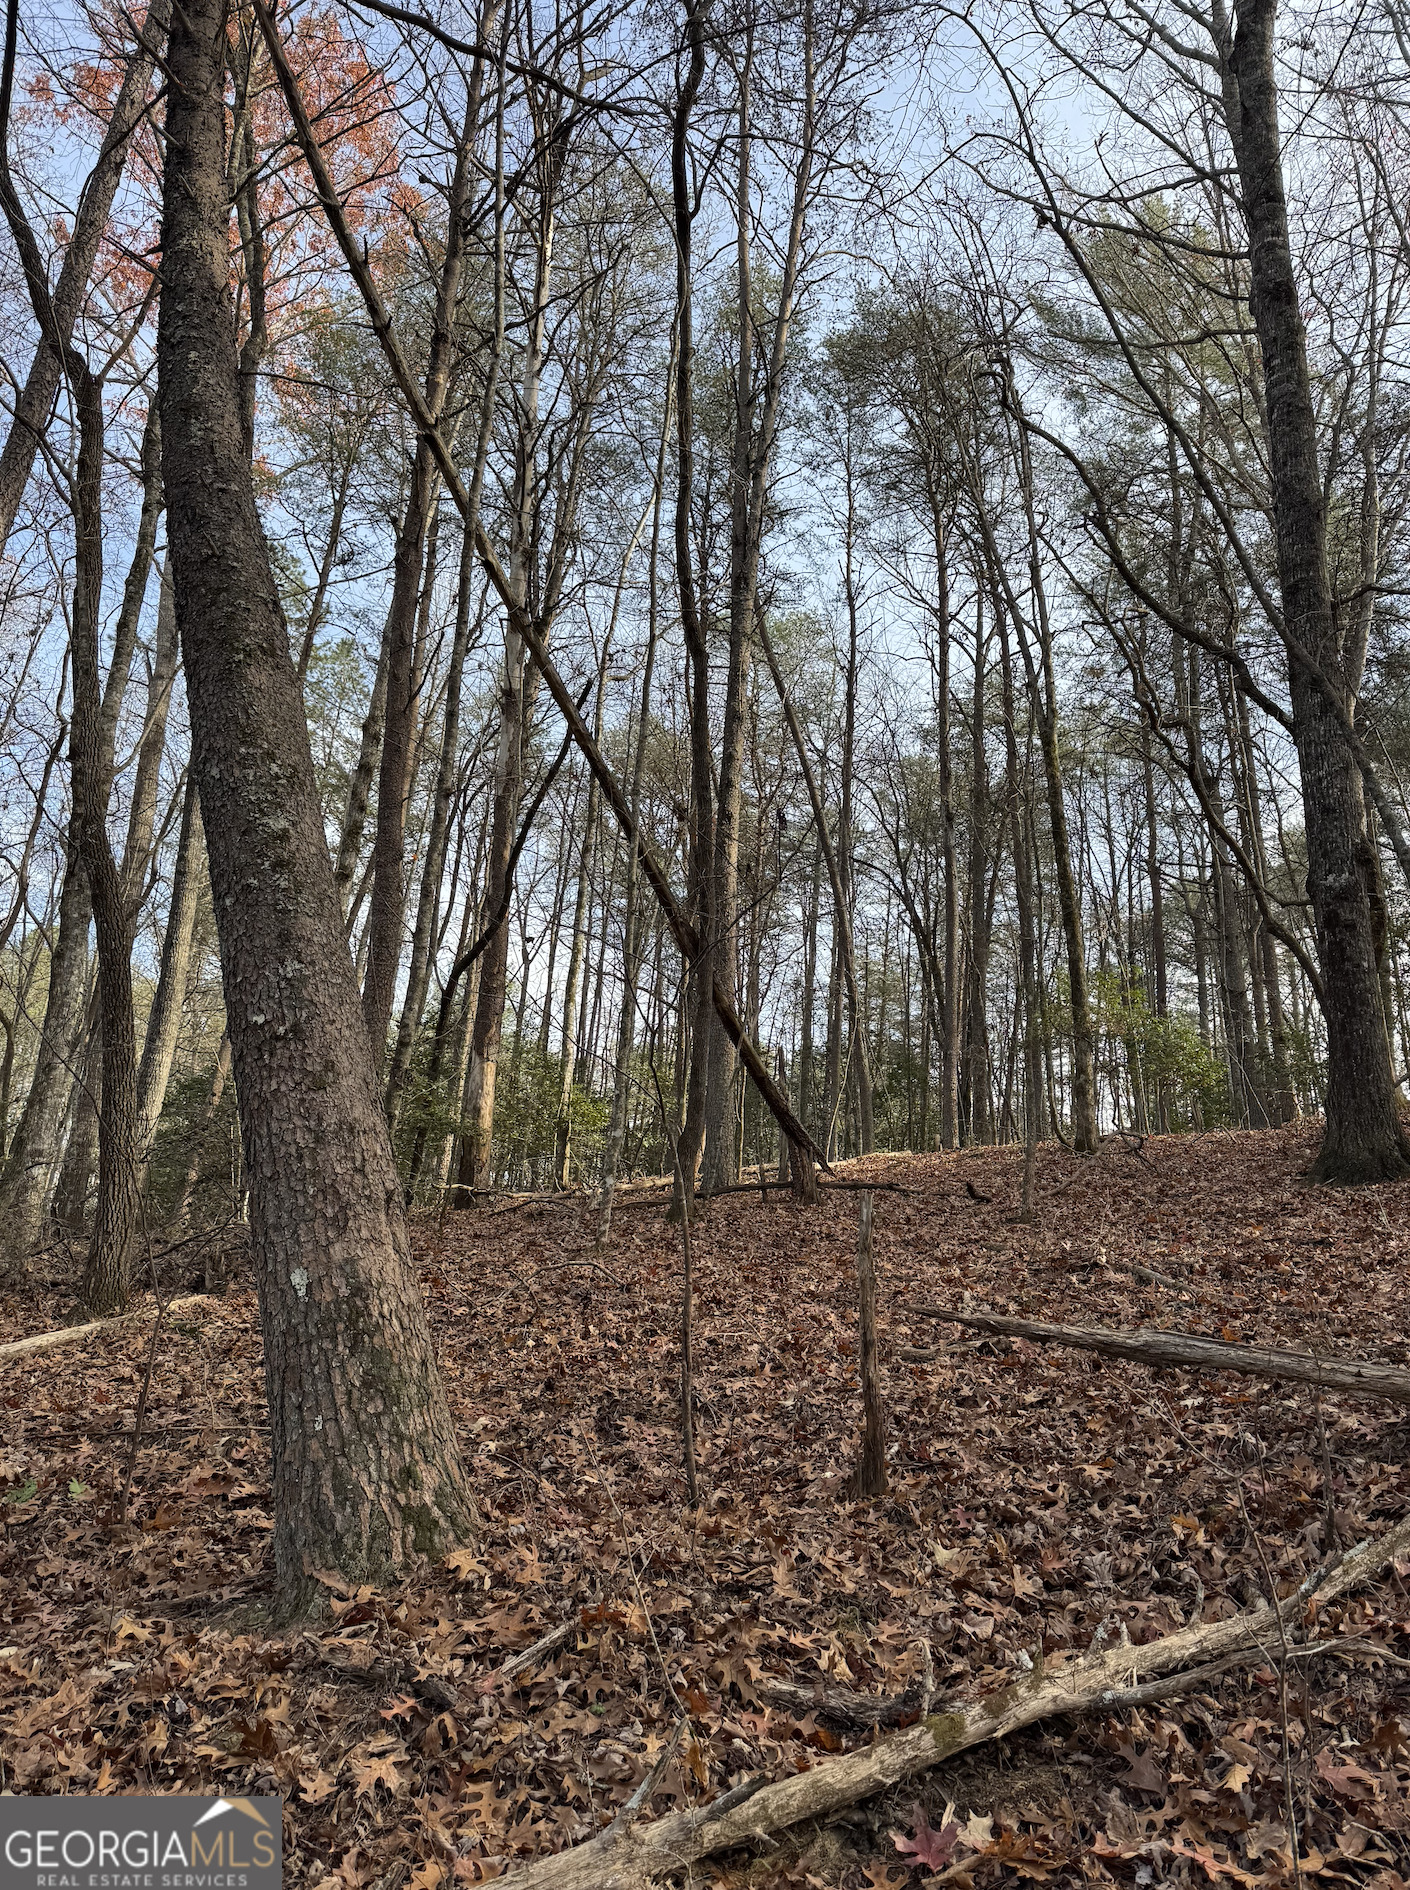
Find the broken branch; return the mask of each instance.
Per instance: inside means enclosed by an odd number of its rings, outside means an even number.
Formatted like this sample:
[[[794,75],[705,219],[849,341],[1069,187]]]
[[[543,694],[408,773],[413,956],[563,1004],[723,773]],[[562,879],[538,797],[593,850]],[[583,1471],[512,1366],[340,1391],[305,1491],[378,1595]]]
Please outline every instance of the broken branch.
[[[1112,1710],[1141,1684],[1199,1662],[1199,1675],[1213,1678],[1212,1666],[1239,1653],[1263,1654],[1271,1633],[1303,1621],[1314,1602],[1319,1607],[1372,1578],[1410,1548],[1410,1519],[1318,1570],[1287,1599],[1225,1620],[1201,1623],[1143,1645],[1104,1646],[1054,1669],[1040,1667],[1001,1691],[974,1702],[948,1702],[913,1725],[809,1770],[737,1796],[733,1791],[704,1809],[692,1808],[637,1827],[621,1842],[606,1844],[600,1838],[510,1872],[503,1881],[519,1890],[646,1890],[662,1877],[686,1869],[703,1858],[772,1836],[805,1820],[827,1816],[933,1767],[955,1754],[1055,1715]]]
[[[1246,1346],[1198,1336],[1143,1328],[1131,1331],[1036,1322],[992,1314],[974,1314],[918,1307],[917,1314],[996,1335],[1023,1338],[1039,1344],[1056,1344],[1129,1360],[1159,1368],[1179,1367],[1208,1370],[1229,1370],[1256,1376],[1307,1384],[1410,1404],[1410,1370],[1377,1361],[1331,1359],[1265,1347]]]

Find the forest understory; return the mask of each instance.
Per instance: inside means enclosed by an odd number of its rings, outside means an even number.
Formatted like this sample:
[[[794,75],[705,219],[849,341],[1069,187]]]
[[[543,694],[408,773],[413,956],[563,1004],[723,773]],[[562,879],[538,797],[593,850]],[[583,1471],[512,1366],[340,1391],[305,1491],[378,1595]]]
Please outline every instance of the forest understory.
[[[1410,1505],[1410,1426],[1396,1406],[1246,1378],[1151,1369],[1005,1339],[980,1341],[917,1310],[966,1307],[1114,1327],[1159,1326],[1337,1355],[1410,1362],[1404,1277],[1410,1185],[1337,1192],[1304,1181],[1316,1127],[1106,1144],[1094,1160],[1040,1150],[1035,1224],[1017,1225],[1022,1150],[873,1158],[844,1172],[877,1183],[875,1230],[890,1494],[873,1502],[848,1497],[858,1435],[855,1193],[828,1192],[817,1207],[735,1194],[703,1207],[694,1228],[696,1415],[702,1506],[685,1505],[677,1401],[680,1246],[657,1187],[623,1190],[605,1254],[588,1197],[508,1199],[416,1223],[417,1252],[442,1368],[485,1521],[483,1537],[402,1592],[351,1591],[330,1577],[324,1617],[285,1628],[271,1615],[266,1411],[254,1296],[237,1261],[226,1294],[174,1309],[152,1343],[151,1309],[84,1342],[10,1361],[4,1376],[0,1750],[4,1791],[276,1793],[285,1798],[287,1881],[416,1890],[494,1879],[514,1863],[586,1839],[617,1815],[675,1737],[642,1816],[703,1804],[752,1773],[779,1779],[886,1733],[920,1694],[928,1646],[939,1700],[1003,1688],[1041,1647],[1050,1660],[1123,1623],[1138,1644],[1295,1587],[1325,1556],[1401,1521]],[[1276,1650],[1198,1691],[1137,1712],[1058,1719],[974,1751],[780,1844],[698,1866],[696,1885],[1149,1884],[1344,1882],[1401,1890],[1410,1875],[1410,1562],[1327,1608],[1318,1630],[1357,1642],[1338,1657],[1282,1664]],[[75,1318],[74,1280],[54,1279],[0,1307],[9,1336]],[[165,1261],[164,1294],[200,1290],[204,1259],[194,1246]],[[500,1670],[555,1629],[559,1635],[517,1671]]]

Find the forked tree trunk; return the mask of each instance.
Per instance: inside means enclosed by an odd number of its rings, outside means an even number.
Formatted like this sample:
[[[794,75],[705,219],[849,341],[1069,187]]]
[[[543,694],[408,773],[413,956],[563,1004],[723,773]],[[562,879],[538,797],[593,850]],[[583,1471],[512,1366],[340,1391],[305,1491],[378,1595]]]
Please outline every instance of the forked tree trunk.
[[[346,1580],[384,1582],[463,1539],[475,1521],[411,1259],[398,1184],[330,869],[302,699],[258,514],[241,434],[224,167],[225,0],[188,0],[173,24],[170,49],[158,359],[169,536],[192,732],[192,764],[201,797],[250,1192],[251,1233],[263,1331],[273,1467],[275,1561],[283,1605],[296,1609],[313,1601],[316,1571],[331,1570]]]

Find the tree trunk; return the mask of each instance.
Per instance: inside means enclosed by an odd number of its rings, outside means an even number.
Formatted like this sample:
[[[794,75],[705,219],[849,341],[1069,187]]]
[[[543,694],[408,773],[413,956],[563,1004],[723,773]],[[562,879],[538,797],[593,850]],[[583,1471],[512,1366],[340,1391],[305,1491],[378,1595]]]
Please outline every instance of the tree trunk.
[[[754,437],[755,312],[752,306],[749,203],[752,145],[750,116],[753,36],[752,15],[745,29],[745,48],[739,98],[739,164],[736,201],[736,356],[734,377],[729,594],[729,642],[712,859],[713,889],[711,956],[714,978],[734,1003],[738,987],[738,876],[745,744],[759,548],[752,526],[752,484],[757,447]],[[709,1024],[707,1109],[703,1187],[707,1195],[735,1185],[738,1178],[738,1135],[736,1063],[733,1047],[716,1017]]]
[[[89,1060],[82,1052],[87,1014],[87,946],[92,904],[87,878],[71,834],[60,903],[39,1052],[23,1110],[0,1179],[0,1271],[21,1269],[40,1240],[75,1070]],[[162,506],[159,423],[154,401],[144,428],[141,452],[143,498],[133,552],[113,633],[112,650],[99,721],[99,764],[111,788],[117,725],[126,693]],[[91,1133],[80,1122],[72,1167],[82,1169],[80,1197],[86,1197],[96,1143],[96,1110],[90,1108]]]
[[[1021,491],[1028,539],[1028,572],[1035,609],[1039,661],[1035,666],[1021,616],[987,518],[984,522],[991,560],[1004,588],[1022,656],[1036,718],[1043,761],[1059,903],[1066,951],[1073,1042],[1071,1098],[1074,1145],[1080,1153],[1095,1153],[1099,1139],[1095,1086],[1095,1055],[1080,899],[1074,874],[1059,746],[1059,710],[1053,656],[1053,633],[1042,569],[1027,420],[1010,376],[1005,373],[1004,400],[1016,424]]]
[[[345,919],[345,929],[350,937],[361,896],[353,894],[371,797],[372,782],[378,771],[386,710],[389,643],[391,624],[390,611],[383,630],[369,704],[361,726],[358,758],[351,775],[336,857],[335,884]]]
[[[88,935],[93,912],[88,882],[71,832],[59,907],[57,930],[49,964],[49,983],[37,1057],[24,1107],[10,1143],[0,1183],[0,1240],[3,1244],[4,1271],[12,1277],[23,1276],[30,1255],[43,1240],[48,1201],[70,1089],[69,1077],[80,1051],[87,1006]]]
[[[985,744],[985,688],[987,641],[984,628],[982,594],[977,588],[973,687],[971,706],[971,790],[969,858],[970,999],[968,1009],[970,1140],[983,1145],[994,1141],[991,1101],[991,1081],[987,1013],[987,993],[990,941],[988,889],[989,858],[988,851],[989,788]]]
[[[844,930],[844,964],[848,977],[852,1056],[857,1090],[859,1154],[870,1155],[874,1147],[874,1086],[867,1034],[867,1018],[855,974],[855,850],[853,792],[859,659],[858,599],[854,565],[857,524],[849,415],[847,446],[843,465],[846,499],[843,573],[848,619],[848,638],[840,780],[840,801],[837,849],[836,923]],[[825,828],[820,822],[819,833],[825,842]]]
[[[314,1601],[317,1571],[331,1569],[346,1581],[383,1583],[458,1542],[475,1523],[408,1245],[398,1183],[330,870],[303,706],[243,449],[229,258],[222,85],[226,40],[226,0],[188,0],[171,30],[158,356],[168,527],[192,732],[192,765],[200,791],[241,1115],[271,1425],[275,1562],[283,1604],[296,1609]]]
[[[404,850],[406,813],[419,694],[414,661],[417,619],[426,536],[439,481],[424,435],[417,443],[408,500],[396,541],[392,593],[386,625],[386,685],[373,846],[373,873],[369,907],[366,973],[361,1006],[376,1068],[380,1071],[384,1058],[400,958],[405,907]]]
[[[95,1222],[81,1287],[83,1302],[100,1315],[121,1309],[128,1297],[128,1257],[136,1231],[140,1202],[136,1141],[136,1064],[128,915],[122,882],[106,828],[112,777],[110,750],[105,752],[99,661],[103,531],[102,502],[104,422],[101,386],[76,350],[70,350],[69,362],[79,420],[79,454],[75,489],[76,571],[72,615],[73,719],[71,734],[74,822],[77,843],[90,888],[96,925],[103,1081],[99,1128],[99,1184]]]
[[[421,1024],[436,947],[436,934],[455,790],[460,738],[460,710],[464,670],[471,642],[470,592],[474,575],[473,534],[467,531],[463,536],[456,604],[456,616],[447,675],[440,747],[425,862],[413,928],[407,986],[387,1082],[386,1107],[389,1123],[396,1128],[416,1036]]]
[[[951,635],[948,558],[945,530],[937,508],[935,516],[935,536],[937,563],[937,619],[933,685],[936,715],[936,746],[940,788],[941,852],[943,882],[943,984],[941,992],[941,1145],[949,1150],[958,1147],[959,1005],[958,961],[959,957],[957,868],[955,850],[955,817],[951,739],[950,674]]]
[[[1275,0],[1244,0],[1224,63],[1226,116],[1237,163],[1250,248],[1250,306],[1262,357],[1278,570],[1284,621],[1290,642],[1289,677],[1304,802],[1308,876],[1325,996],[1328,1060],[1325,1140],[1311,1172],[1315,1179],[1352,1183],[1399,1179],[1410,1173],[1410,1152],[1397,1109],[1363,867],[1367,841],[1361,776],[1333,705],[1309,672],[1309,658],[1350,714],[1360,676],[1347,674],[1332,606],[1326,554],[1326,508],[1317,448],[1317,426],[1287,222],[1274,62]]]
[[[208,1129],[218,1111],[230,1073],[232,1057],[230,1036],[224,1035],[221,1040],[206,1108],[202,1118],[202,1130]],[[173,1231],[178,1236],[185,1233],[200,1172],[200,1147],[198,1137],[189,1160],[182,1190],[172,1220]]]
[[[134,923],[143,899],[156,828],[160,776],[172,692],[179,660],[174,598],[169,571],[164,571],[160,582],[156,630],[142,735],[138,746],[121,873],[122,887],[130,924]]]
[[[552,1186],[566,1189],[569,1180],[572,1094],[578,1059],[578,1016],[599,818],[599,795],[595,779],[589,783],[576,889],[562,1016],[560,1087],[556,1118]],[[595,715],[595,737],[600,739],[607,667],[607,650],[603,651]]]
[[[147,1023],[138,1070],[138,1149],[143,1175],[168,1085],[180,1026],[188,976],[195,917],[200,898],[204,860],[204,846],[195,781],[188,775],[157,985]]]
[[[510,928],[506,911],[482,957],[471,1044],[458,1184],[466,1205],[471,1192],[490,1186],[495,1090],[506,993]],[[498,911],[509,891],[510,857],[515,835],[522,788],[522,744],[526,713],[526,671],[522,637],[506,622],[504,677],[500,694],[499,730],[485,904],[490,915]]]
[[[710,1043],[714,1027],[713,984],[715,926],[712,911],[714,821],[713,766],[709,714],[709,659],[694,575],[691,536],[694,478],[694,382],[692,239],[697,207],[689,153],[689,124],[705,71],[707,0],[683,0],[689,63],[673,114],[671,158],[673,220],[676,255],[676,490],[673,525],[676,580],[687,660],[691,770],[690,844],[688,865],[689,911],[703,951],[686,969],[679,1036],[689,1053],[684,1120],[673,1151],[673,1217],[688,1218],[693,1212],[695,1185],[704,1141]]]

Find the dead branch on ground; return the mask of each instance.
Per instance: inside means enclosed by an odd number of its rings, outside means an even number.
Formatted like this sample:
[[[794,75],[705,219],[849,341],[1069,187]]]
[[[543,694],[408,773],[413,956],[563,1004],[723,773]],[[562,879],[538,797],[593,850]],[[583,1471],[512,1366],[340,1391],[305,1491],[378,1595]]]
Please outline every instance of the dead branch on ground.
[[[1037,1344],[1056,1344],[1158,1367],[1228,1370],[1410,1404],[1410,1370],[1379,1361],[1335,1359],[1265,1347],[1247,1346],[1194,1335],[1144,1328],[1129,1331],[1034,1322],[995,1314],[981,1314],[915,1307],[917,1315],[949,1322],[994,1335],[1023,1338]]]

